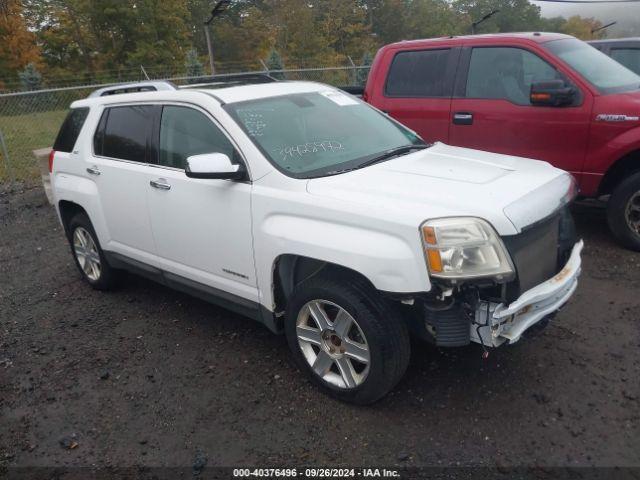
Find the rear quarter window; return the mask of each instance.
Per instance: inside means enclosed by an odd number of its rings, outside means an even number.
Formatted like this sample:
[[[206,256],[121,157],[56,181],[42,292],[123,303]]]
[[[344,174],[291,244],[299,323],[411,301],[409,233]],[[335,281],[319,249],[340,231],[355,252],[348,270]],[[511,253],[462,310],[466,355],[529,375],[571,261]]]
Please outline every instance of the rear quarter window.
[[[409,51],[399,52],[395,56],[389,69],[385,87],[385,95],[393,97],[443,97],[450,96],[452,83],[447,81],[448,65],[451,49],[431,49],[433,50]]]
[[[54,143],[53,149],[56,151],[65,152],[72,152],[72,151],[89,112],[89,108],[75,108],[70,111],[64,121]]]

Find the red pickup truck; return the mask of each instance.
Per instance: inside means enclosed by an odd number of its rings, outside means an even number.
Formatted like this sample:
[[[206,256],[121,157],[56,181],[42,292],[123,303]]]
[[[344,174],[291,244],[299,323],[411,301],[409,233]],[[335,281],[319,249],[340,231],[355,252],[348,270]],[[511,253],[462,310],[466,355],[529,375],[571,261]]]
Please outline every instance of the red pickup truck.
[[[415,131],[428,141],[440,141],[453,145],[544,160],[573,174],[579,183],[581,194],[586,197],[608,197],[608,222],[613,233],[628,248],[640,251],[640,77],[588,44],[566,35],[546,33],[524,33],[453,37],[399,42],[381,48],[374,59],[363,94],[364,99]]]

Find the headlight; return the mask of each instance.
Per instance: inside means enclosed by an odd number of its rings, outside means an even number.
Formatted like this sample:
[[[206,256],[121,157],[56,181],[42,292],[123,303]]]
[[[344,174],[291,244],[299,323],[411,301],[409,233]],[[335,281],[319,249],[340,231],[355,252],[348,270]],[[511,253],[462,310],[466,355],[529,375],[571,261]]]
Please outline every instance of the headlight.
[[[502,241],[488,222],[478,218],[462,217],[430,220],[424,223],[421,228],[423,243],[429,271],[432,277],[455,280],[483,277],[492,277],[498,280],[503,280],[514,275],[514,270],[510,257],[505,248]]]

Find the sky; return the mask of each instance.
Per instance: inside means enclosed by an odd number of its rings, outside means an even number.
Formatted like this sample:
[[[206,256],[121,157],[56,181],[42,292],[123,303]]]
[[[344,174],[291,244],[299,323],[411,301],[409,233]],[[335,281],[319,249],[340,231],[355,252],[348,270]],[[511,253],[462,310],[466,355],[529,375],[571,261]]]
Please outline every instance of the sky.
[[[595,17],[604,24],[617,21],[617,24],[607,29],[608,37],[613,39],[617,36],[636,36],[640,37],[640,2],[636,3],[616,4],[604,4],[600,3],[591,5],[587,4],[566,4],[546,2],[531,0],[532,3],[541,7],[543,16],[548,17],[560,16],[567,17],[574,15],[579,15],[583,17]]]

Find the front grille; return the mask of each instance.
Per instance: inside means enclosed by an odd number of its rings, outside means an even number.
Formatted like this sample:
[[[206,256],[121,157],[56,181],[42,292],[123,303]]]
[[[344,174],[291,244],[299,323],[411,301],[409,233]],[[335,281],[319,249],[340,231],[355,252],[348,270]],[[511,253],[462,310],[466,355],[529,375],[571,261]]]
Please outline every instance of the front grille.
[[[563,267],[568,255],[575,242],[575,235],[571,215],[566,207],[552,216],[523,229],[522,233],[515,235],[502,237],[505,245],[510,254],[516,269],[516,280],[507,285],[506,294],[506,300],[510,302],[516,299],[523,293],[535,286],[551,278]]]

